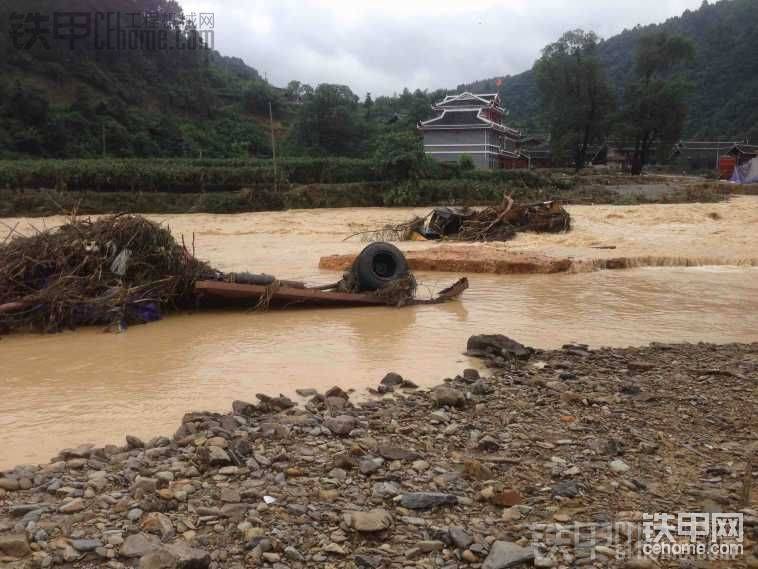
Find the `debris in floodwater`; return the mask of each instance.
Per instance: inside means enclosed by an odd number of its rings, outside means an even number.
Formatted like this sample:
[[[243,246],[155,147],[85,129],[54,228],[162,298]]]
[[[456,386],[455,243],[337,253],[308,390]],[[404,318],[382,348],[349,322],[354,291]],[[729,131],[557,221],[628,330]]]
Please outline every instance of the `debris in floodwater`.
[[[112,215],[95,220],[74,218],[57,229],[37,231],[32,236],[12,235],[0,247],[0,331],[27,329],[55,332],[81,325],[100,324],[120,330],[131,324],[159,320],[162,309],[192,305],[194,282],[203,275],[214,272],[207,264],[197,260],[185,246],[177,242],[167,228],[137,215]]]
[[[402,252],[392,244],[379,242],[367,246],[356,258],[338,282],[308,288],[304,283],[290,283],[262,275],[247,275],[240,279],[240,274],[228,275],[219,274],[216,279],[198,281],[194,287],[200,302],[224,305],[236,304],[251,305],[258,309],[264,310],[274,305],[290,306],[295,305],[344,306],[404,306],[426,304],[438,304],[457,298],[468,288],[468,280],[463,277],[430,299],[416,299],[417,282]]]
[[[0,333],[31,329],[46,332],[56,332],[85,325],[107,325],[112,331],[124,331],[129,325],[160,320],[163,311],[186,307],[197,307],[206,296],[228,304],[252,299],[254,308],[265,309],[279,300],[283,305],[314,304],[329,306],[391,305],[398,306],[443,302],[459,295],[469,286],[463,278],[431,300],[415,300],[416,282],[403,254],[390,243],[373,243],[359,255],[352,269],[337,283],[309,288],[304,282],[280,280],[268,275],[242,272],[225,274],[196,259],[193,253],[176,241],[168,229],[137,215],[114,215],[95,220],[74,218],[64,225],[52,230],[37,231],[31,236],[17,235],[14,227],[0,251]]]
[[[351,236],[361,235],[367,241],[383,240],[394,241],[429,239],[433,240],[446,239],[464,241],[505,241],[511,239],[519,232],[526,231],[548,233],[568,232],[571,227],[571,216],[557,201],[552,201],[527,204],[516,204],[510,196],[505,196],[500,206],[481,209],[444,207],[435,208],[424,217],[418,217],[408,222],[378,230],[359,233]]]

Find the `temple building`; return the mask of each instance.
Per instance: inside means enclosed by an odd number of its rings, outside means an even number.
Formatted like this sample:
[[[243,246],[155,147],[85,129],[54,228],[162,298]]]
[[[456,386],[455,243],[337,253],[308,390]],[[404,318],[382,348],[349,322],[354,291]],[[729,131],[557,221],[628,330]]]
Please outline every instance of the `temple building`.
[[[527,167],[527,157],[520,152],[519,144],[521,132],[502,123],[505,113],[498,94],[474,94],[466,92],[457,95],[449,95],[432,107],[440,115],[417,125],[424,135],[424,150],[427,155],[444,162],[458,162],[462,156],[470,156],[478,169],[489,169]]]

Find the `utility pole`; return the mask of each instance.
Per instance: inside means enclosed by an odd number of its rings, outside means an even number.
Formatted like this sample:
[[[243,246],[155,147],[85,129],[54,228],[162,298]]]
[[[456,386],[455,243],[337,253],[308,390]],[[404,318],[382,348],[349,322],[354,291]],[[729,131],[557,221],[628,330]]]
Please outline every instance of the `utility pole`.
[[[104,121],[101,126],[102,152],[102,157],[105,158],[106,156],[106,129]]]
[[[276,144],[274,131],[272,104],[270,100],[269,102],[270,125],[271,135],[271,140],[273,159],[274,175],[274,179],[275,191],[278,192],[278,174],[277,167]]]

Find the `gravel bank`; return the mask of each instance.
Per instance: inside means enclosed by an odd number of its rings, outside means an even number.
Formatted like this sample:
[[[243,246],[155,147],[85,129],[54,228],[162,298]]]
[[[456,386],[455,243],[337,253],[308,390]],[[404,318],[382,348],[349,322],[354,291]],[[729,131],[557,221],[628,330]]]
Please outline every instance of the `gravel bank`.
[[[286,398],[259,396],[256,404],[235,401],[230,414],[188,413],[174,435],[145,441],[129,436],[123,446],[67,448],[45,466],[23,466],[0,474],[0,567],[216,568],[371,568],[640,567],[757,567],[758,518],[756,489],[750,487],[749,457],[755,452],[758,367],[758,345],[653,345],[646,348],[589,350],[576,344],[552,351],[531,350],[500,337],[473,337],[468,347],[486,360],[491,376],[468,370],[430,391],[419,390],[394,373],[384,377],[371,400],[352,403],[350,394],[336,387],[323,394],[303,392],[311,400],[303,409]],[[549,548],[554,525],[576,522],[611,523],[635,545],[643,512],[741,512],[745,515],[744,557],[710,565],[614,559],[620,546],[579,543]]]

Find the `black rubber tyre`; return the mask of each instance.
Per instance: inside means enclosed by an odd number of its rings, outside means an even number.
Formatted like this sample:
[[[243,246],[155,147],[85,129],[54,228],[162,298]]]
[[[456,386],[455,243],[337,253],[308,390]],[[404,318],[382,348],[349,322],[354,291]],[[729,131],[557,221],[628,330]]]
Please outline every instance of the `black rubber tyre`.
[[[358,256],[353,266],[353,270],[357,279],[361,291],[373,291],[381,289],[391,282],[408,274],[408,267],[407,262],[403,254],[398,248],[391,244],[383,242],[369,244]]]

